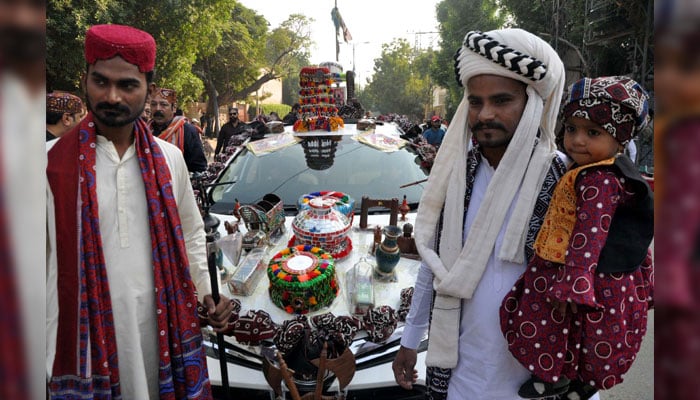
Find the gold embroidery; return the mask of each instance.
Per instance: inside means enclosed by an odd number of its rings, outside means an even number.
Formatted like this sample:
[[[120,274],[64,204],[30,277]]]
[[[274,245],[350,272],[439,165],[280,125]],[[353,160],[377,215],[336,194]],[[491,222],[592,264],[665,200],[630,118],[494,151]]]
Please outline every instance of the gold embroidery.
[[[614,157],[595,163],[589,164],[568,171],[558,183],[555,189],[541,228],[535,241],[534,248],[537,255],[542,259],[563,264],[564,262],[570,239],[576,220],[576,193],[575,182],[578,175],[583,170],[594,166],[611,165],[616,161]]]

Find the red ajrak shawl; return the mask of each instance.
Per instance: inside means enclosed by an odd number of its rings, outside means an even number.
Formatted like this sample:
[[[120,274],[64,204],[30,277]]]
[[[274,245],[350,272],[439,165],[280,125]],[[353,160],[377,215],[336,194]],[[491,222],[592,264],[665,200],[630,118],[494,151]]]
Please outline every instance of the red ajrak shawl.
[[[27,368],[25,359],[22,355],[24,348],[24,343],[22,335],[22,326],[20,318],[17,284],[15,277],[15,266],[13,257],[9,232],[7,214],[8,210],[5,195],[8,189],[5,181],[2,152],[0,152],[0,311],[0,326],[5,329],[0,329],[0,399],[23,399],[29,397],[27,381]]]
[[[175,116],[167,128],[162,131],[158,137],[178,147],[182,151],[184,151],[184,124],[186,123],[186,119],[181,116]],[[152,126],[153,121],[151,119],[149,127],[153,127]]]
[[[109,289],[99,225],[95,170],[96,166],[96,132],[91,112],[77,127],[59,140],[49,152],[47,174],[54,199],[57,236],[62,241],[57,250],[59,314],[56,353],[50,387],[51,399],[120,399],[119,365]],[[172,190],[170,172],[164,156],[145,123],[137,119],[135,123],[135,145],[145,186],[148,203],[157,309],[165,310],[157,315],[160,360],[159,377],[160,399],[211,399],[211,390],[206,367],[206,359],[196,312],[197,297],[189,272],[189,267],[178,210]]]

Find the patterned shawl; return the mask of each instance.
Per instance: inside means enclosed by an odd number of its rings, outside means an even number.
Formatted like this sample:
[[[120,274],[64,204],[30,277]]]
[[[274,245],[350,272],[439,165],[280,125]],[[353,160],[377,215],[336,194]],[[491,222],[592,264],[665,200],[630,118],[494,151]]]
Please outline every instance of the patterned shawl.
[[[57,250],[59,314],[56,353],[50,387],[51,399],[121,399],[119,368],[113,316],[99,224],[95,169],[96,165],[96,130],[91,112],[78,127],[59,140],[49,152],[47,174],[54,199],[57,237],[62,238]],[[206,368],[206,359],[196,312],[197,297],[189,272],[189,266],[176,202],[172,190],[171,175],[164,155],[144,122],[137,120],[134,127],[135,135],[134,143],[141,168],[148,204],[157,309],[164,311],[157,315],[160,360],[159,377],[160,399],[211,399],[211,390]]]
[[[184,124],[186,123],[186,119],[182,116],[175,116],[171,122],[158,136],[159,138],[164,140],[178,147],[182,151],[184,151]],[[152,129],[153,120],[151,120],[149,125]]]

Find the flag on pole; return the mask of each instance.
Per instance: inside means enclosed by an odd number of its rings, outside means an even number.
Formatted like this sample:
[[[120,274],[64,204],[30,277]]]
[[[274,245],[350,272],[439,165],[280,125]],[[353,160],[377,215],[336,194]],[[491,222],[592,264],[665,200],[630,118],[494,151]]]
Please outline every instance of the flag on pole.
[[[345,24],[343,19],[337,7],[334,7],[331,13],[334,24],[336,28],[336,32],[342,29],[343,36],[343,40],[347,43],[353,40],[349,30]]]

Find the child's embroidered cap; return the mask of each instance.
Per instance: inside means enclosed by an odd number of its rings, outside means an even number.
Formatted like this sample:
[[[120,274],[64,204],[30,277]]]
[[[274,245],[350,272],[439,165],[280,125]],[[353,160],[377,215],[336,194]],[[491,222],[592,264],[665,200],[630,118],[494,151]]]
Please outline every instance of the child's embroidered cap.
[[[624,145],[634,137],[647,125],[649,118],[648,93],[635,81],[625,76],[611,76],[595,78],[584,78],[571,85],[563,101],[562,114],[563,119],[573,116],[587,119],[596,123],[605,129],[620,143]]]

